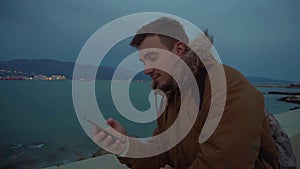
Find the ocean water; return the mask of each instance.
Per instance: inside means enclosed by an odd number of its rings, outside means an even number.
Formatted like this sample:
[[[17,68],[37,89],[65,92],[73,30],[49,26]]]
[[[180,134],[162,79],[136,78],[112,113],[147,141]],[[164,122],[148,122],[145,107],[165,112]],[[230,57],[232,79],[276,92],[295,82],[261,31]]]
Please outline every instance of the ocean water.
[[[0,169],[29,168],[39,168],[67,163],[73,161],[84,158],[91,157],[99,148],[87,135],[81,127],[78,120],[73,106],[72,95],[72,81],[0,81],[0,132],[1,136],[0,143]],[[135,124],[129,121],[117,113],[110,95],[110,83],[106,81],[102,82],[96,81],[96,94],[99,106],[105,118],[112,117],[119,120],[127,129],[129,134],[141,137],[145,137],[150,136],[155,126],[155,123],[141,124]],[[136,96],[131,98],[133,104],[138,109],[143,110],[147,109],[150,105],[148,101],[147,91],[150,92],[150,83],[133,83],[130,88],[130,94]],[[136,128],[141,128],[139,125],[143,128],[137,131]],[[31,146],[37,146],[35,149]]]
[[[1,136],[0,143],[0,169],[29,168],[40,168],[67,163],[92,156],[99,148],[87,135],[81,127],[78,120],[73,106],[72,95],[72,81],[0,81],[0,132]],[[132,122],[120,115],[114,106],[110,93],[110,82],[106,81],[96,81],[96,93],[98,104],[105,118],[112,117],[119,120],[126,128],[129,134],[144,137],[150,136],[155,126],[155,122],[144,124],[140,124]],[[148,96],[150,91],[150,83],[143,83],[133,82],[130,87],[129,95],[133,105],[138,109],[143,111],[149,108]],[[266,108],[274,114],[283,112],[300,105],[276,101],[283,95],[267,95],[266,93],[265,98]],[[264,93],[271,91],[283,91],[300,92],[300,89],[272,88],[257,88]]]

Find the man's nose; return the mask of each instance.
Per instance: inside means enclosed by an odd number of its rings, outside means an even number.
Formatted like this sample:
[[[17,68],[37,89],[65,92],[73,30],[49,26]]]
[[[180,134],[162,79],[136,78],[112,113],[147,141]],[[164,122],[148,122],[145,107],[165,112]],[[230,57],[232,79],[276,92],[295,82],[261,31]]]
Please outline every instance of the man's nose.
[[[148,74],[148,75],[152,73],[153,73],[154,69],[155,68],[145,68],[144,70],[144,74]]]

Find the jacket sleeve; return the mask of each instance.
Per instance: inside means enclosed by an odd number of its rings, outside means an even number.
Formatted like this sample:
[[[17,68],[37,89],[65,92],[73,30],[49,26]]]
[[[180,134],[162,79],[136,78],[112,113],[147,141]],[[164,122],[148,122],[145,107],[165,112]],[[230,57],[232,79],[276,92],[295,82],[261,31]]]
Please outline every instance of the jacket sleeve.
[[[249,169],[258,168],[257,161],[259,158],[261,149],[262,150],[269,153],[268,157],[273,158],[273,162],[272,166],[278,166],[278,156],[275,145],[268,127],[266,125],[264,110],[264,101],[262,95],[253,87],[247,84],[241,83],[234,84],[228,84],[226,102],[224,112],[218,126],[210,138],[206,142],[199,144],[200,150],[197,154],[196,158],[194,159],[188,169],[209,169],[213,168],[236,169]],[[204,103],[200,113],[206,113],[209,111],[210,101],[204,101]],[[266,168],[271,168],[268,164],[264,164],[261,166],[269,166]]]
[[[127,166],[132,169],[142,169],[140,168],[147,169],[158,169],[158,168],[163,166],[163,155],[161,154],[155,156],[143,158],[134,158],[122,157],[118,157],[119,161]],[[137,147],[138,144],[130,143],[129,144],[129,151],[146,151],[148,150],[143,150],[144,147]],[[153,136],[158,135],[159,131],[158,128],[154,130],[153,135]],[[153,142],[152,145],[154,144]],[[159,144],[158,142],[157,144]]]

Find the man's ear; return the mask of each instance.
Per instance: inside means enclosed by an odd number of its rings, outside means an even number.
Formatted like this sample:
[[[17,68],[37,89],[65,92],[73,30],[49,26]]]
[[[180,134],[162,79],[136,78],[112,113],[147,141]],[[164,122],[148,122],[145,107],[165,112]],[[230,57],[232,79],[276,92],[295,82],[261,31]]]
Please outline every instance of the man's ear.
[[[173,46],[172,52],[176,54],[177,56],[182,57],[184,55],[186,48],[186,46],[183,42],[179,41],[176,43],[175,42],[174,48]]]

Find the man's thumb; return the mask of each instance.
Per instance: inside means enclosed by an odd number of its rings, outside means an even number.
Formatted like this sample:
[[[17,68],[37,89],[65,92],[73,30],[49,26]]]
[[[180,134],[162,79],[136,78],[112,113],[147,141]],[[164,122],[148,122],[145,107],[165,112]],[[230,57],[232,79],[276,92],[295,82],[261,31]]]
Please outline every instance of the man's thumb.
[[[111,126],[112,127],[115,125],[116,121],[114,119],[110,118],[106,120],[107,124]]]

